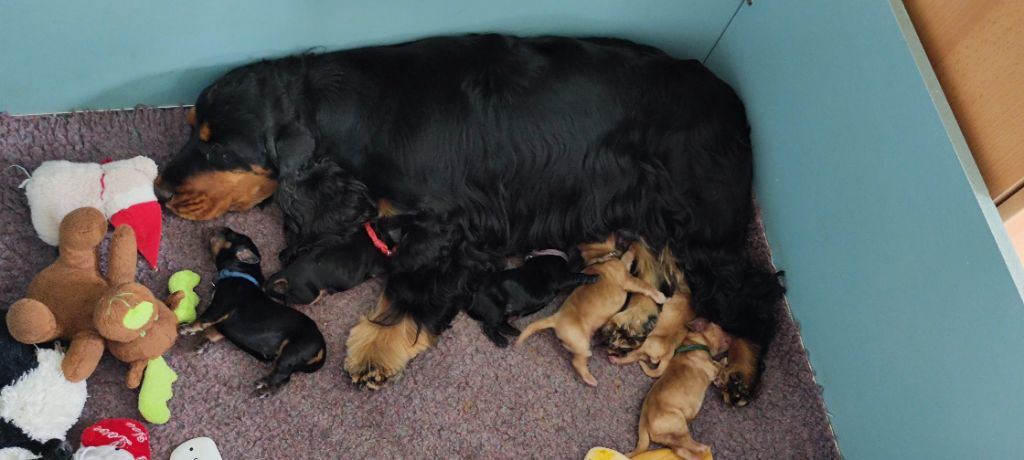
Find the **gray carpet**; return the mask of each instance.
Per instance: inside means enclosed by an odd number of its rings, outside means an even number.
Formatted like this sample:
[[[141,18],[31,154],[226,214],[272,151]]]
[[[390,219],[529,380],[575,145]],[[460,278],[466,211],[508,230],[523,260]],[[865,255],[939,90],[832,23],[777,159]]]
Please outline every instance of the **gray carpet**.
[[[225,459],[305,459],[505,458],[580,459],[590,447],[601,445],[629,452],[634,444],[640,404],[651,381],[636,367],[613,367],[598,353],[590,366],[601,385],[589,388],[577,380],[567,356],[552,334],[542,334],[519,349],[499,350],[489,343],[472,321],[461,315],[436,347],[412,362],[402,380],[377,393],[354,389],[341,367],[347,330],[373,305],[383,283],[372,281],[303,309],[318,322],[328,342],[328,364],[317,374],[299,375],[276,397],[260,401],[251,396],[252,385],[267,368],[227,343],[218,344],[202,357],[189,354],[197,338],[181,339],[166,359],[180,375],[171,404],[172,420],[164,426],[151,426],[155,459],[165,460],[174,446],[194,436],[215,438]],[[768,356],[762,395],[750,407],[739,409],[724,406],[716,390],[709,391],[704,409],[692,426],[696,439],[712,445],[716,459],[826,459],[838,457],[819,390],[814,383],[796,325],[786,312],[779,335]],[[48,158],[90,161],[146,154],[160,163],[179,149],[187,134],[183,109],[140,109],[127,111],[16,118],[0,114],[0,167],[15,163],[31,170]],[[200,234],[209,226],[226,225],[252,236],[265,254],[264,271],[278,269],[275,255],[282,245],[280,215],[272,206],[199,224],[166,215],[159,272],[140,263],[140,280],[156,292],[165,293],[167,279],[174,271],[189,267],[204,276],[200,297],[209,299],[213,266]],[[0,305],[6,306],[21,296],[32,275],[51,262],[56,252],[35,237],[23,192],[15,187],[24,177],[17,170],[6,170],[0,181]],[[89,382],[90,401],[72,437],[76,441],[81,428],[102,418],[139,417],[135,408],[137,393],[124,388],[125,366],[107,356]],[[753,228],[751,244],[767,256],[767,248]]]

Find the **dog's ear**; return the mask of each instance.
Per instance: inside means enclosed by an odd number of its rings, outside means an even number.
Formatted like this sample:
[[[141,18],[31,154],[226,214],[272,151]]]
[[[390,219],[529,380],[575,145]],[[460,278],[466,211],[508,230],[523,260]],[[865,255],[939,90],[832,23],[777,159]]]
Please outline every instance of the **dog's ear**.
[[[316,149],[316,143],[312,132],[300,123],[292,122],[279,129],[267,143],[267,148],[270,159],[277,168],[279,176],[288,176],[298,172],[309,160]]]
[[[687,328],[692,332],[701,333],[704,331],[707,326],[708,322],[705,318],[698,318],[691,321],[687,324]]]
[[[260,256],[256,252],[249,248],[242,248],[235,252],[236,259],[243,263],[248,264],[259,264],[261,261]]]
[[[732,342],[731,336],[727,333],[723,332],[721,335],[721,341],[720,339],[719,350],[726,351],[730,349]]]

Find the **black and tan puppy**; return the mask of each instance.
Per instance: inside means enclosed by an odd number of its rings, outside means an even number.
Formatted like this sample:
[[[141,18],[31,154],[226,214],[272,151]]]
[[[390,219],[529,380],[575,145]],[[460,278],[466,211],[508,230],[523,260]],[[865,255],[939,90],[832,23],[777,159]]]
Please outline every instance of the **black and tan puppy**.
[[[379,205],[368,195],[365,186],[351,180],[351,175],[334,163],[324,160],[309,164],[293,177],[281,178],[280,188],[288,192],[278,198],[286,221],[285,234],[288,245],[279,255],[283,269],[270,277],[264,289],[274,298],[289,304],[314,304],[322,295],[349,289],[369,278],[385,274],[388,268],[388,253],[396,241],[392,234],[399,231],[380,216],[393,211]]]
[[[484,332],[491,341],[500,347],[507,347],[509,342],[506,336],[517,336],[520,332],[508,323],[508,318],[516,316],[525,316],[536,312],[552,301],[562,290],[596,282],[598,275],[580,273],[570,270],[568,257],[564,252],[552,249],[531,252],[525,257],[523,265],[496,273],[481,290],[477,292],[472,303],[467,312],[471,317],[481,322]]]
[[[350,237],[325,236],[302,250],[292,255],[285,268],[270,277],[265,286],[267,293],[277,300],[292,305],[303,305],[315,303],[324,295],[347,290],[371,278],[387,273],[388,264],[386,255],[376,247],[365,231],[360,231]],[[383,241],[387,236],[377,237]]]
[[[215,291],[212,302],[193,324],[182,326],[179,331],[183,335],[192,335],[202,331],[206,339],[197,351],[201,353],[210,344],[225,338],[261,361],[274,362],[271,373],[256,383],[256,394],[261,397],[270,396],[287,383],[294,372],[315,372],[321,368],[326,358],[325,342],[322,334],[312,319],[298,311],[276,302],[266,295],[262,289],[263,277],[261,272],[259,251],[250,238],[226,228],[216,230],[210,241],[218,272]]]

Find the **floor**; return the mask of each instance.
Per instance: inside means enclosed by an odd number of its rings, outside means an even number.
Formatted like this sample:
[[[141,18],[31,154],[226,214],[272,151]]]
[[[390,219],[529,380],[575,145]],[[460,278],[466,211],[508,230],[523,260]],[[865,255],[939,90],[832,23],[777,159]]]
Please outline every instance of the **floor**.
[[[589,447],[605,446],[628,452],[634,444],[640,404],[651,381],[636,367],[615,367],[597,352],[591,368],[601,385],[591,389],[576,379],[567,355],[551,334],[542,334],[519,349],[497,349],[480,333],[477,324],[461,315],[436,347],[412,362],[401,380],[376,393],[353,388],[341,367],[347,331],[374,303],[384,284],[373,281],[301,309],[317,321],[328,341],[327,365],[318,373],[298,376],[277,396],[263,400],[252,398],[252,385],[267,370],[265,366],[224,342],[199,357],[190,353],[198,338],[182,338],[165,358],[180,376],[170,406],[174,416],[165,426],[150,426],[155,459],[167,459],[172,448],[192,437],[209,436],[216,441],[225,459],[345,458],[350,459],[454,458],[467,459],[581,459]],[[691,426],[698,440],[711,445],[716,459],[839,459],[819,388],[815,383],[795,323],[781,304],[781,331],[767,356],[763,390],[759,398],[745,409],[723,405],[716,390],[708,391],[703,411]],[[96,161],[148,155],[159,163],[173,155],[187,137],[184,108],[134,110],[25,117],[0,116],[0,168],[18,164],[30,171],[45,159]],[[155,292],[163,293],[170,274],[185,267],[203,275],[200,298],[209,299],[213,264],[204,245],[203,230],[224,224],[253,237],[264,253],[264,270],[269,273],[278,269],[275,255],[283,245],[279,212],[273,206],[241,214],[232,214],[211,222],[193,223],[166,214],[160,266],[157,272],[140,263],[140,279]],[[26,177],[17,168],[8,168],[0,176],[0,305],[8,305],[21,296],[32,275],[52,261],[56,251],[35,237],[23,192],[16,187]],[[89,382],[90,397],[78,427],[70,435],[75,445],[81,428],[102,418],[137,417],[136,392],[124,387],[126,366],[107,356]],[[751,247],[764,258],[769,253],[758,228],[751,229]]]

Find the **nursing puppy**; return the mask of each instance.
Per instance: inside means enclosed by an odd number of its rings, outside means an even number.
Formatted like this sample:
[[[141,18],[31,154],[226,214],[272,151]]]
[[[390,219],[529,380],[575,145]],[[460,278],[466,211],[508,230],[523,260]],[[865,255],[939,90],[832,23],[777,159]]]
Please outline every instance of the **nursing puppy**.
[[[379,205],[369,196],[365,187],[338,165],[329,161],[320,161],[305,165],[296,175],[280,179],[280,188],[286,192],[278,198],[286,222],[285,231],[287,246],[279,255],[283,269],[270,277],[264,289],[273,297],[287,304],[313,304],[324,295],[349,289],[370,278],[385,274],[388,270],[389,248],[394,247],[398,230],[381,217],[389,211]]]
[[[675,350],[675,356],[670,359],[664,375],[654,383],[644,401],[639,421],[638,440],[636,448],[629,456],[632,457],[648,449],[651,441],[670,447],[676,455],[688,460],[700,460],[710,450],[709,446],[699,443],[692,438],[687,424],[693,420],[699,412],[707,389],[724,365],[714,361],[713,357],[729,350],[730,338],[718,325],[702,319],[697,319],[691,322],[682,346]]]
[[[573,353],[572,365],[586,384],[596,386],[598,381],[590,372],[587,365],[591,352],[591,336],[622,307],[629,293],[647,295],[659,304],[665,302],[665,295],[648,284],[630,274],[630,268],[635,256],[632,250],[620,256],[614,236],[601,243],[588,243],[580,245],[579,249],[586,265],[583,274],[600,276],[597,282],[577,288],[566,300],[555,314],[530,324],[517,339],[517,345],[523,343],[528,337],[541,330],[552,328],[565,347]]]
[[[325,236],[293,253],[282,270],[270,277],[266,284],[265,289],[270,296],[279,301],[291,305],[303,305],[315,303],[325,295],[349,289],[367,280],[387,273],[388,265],[387,256],[378,249],[365,231],[360,231],[349,237]],[[385,234],[379,237],[390,245],[395,243]]]
[[[261,288],[263,278],[260,267],[260,253],[250,238],[226,228],[216,230],[210,242],[218,271],[215,290],[212,302],[193,324],[182,326],[179,331],[183,336],[204,332],[205,340],[196,351],[201,354],[210,344],[225,338],[261,361],[273,362],[272,372],[256,383],[256,394],[260,397],[270,396],[287,383],[294,372],[314,372],[322,368],[326,355],[325,341],[315,322],[303,313],[278,303],[267,296]]]
[[[690,301],[691,293],[684,280],[680,278],[676,283],[675,292],[664,304],[656,325],[643,343],[641,347],[621,357],[612,356],[608,359],[615,364],[626,364],[640,361],[640,366],[647,375],[654,378],[661,376],[667,368],[676,348],[682,344],[688,333],[687,326],[695,317]],[[653,369],[648,366],[647,362],[658,366]]]
[[[515,336],[520,332],[508,323],[508,317],[530,315],[550,303],[562,290],[596,282],[599,276],[570,271],[568,256],[562,251],[550,249],[529,253],[520,267],[497,272],[476,295],[467,313],[480,322],[486,336],[499,347],[507,347],[509,343],[505,335]]]

